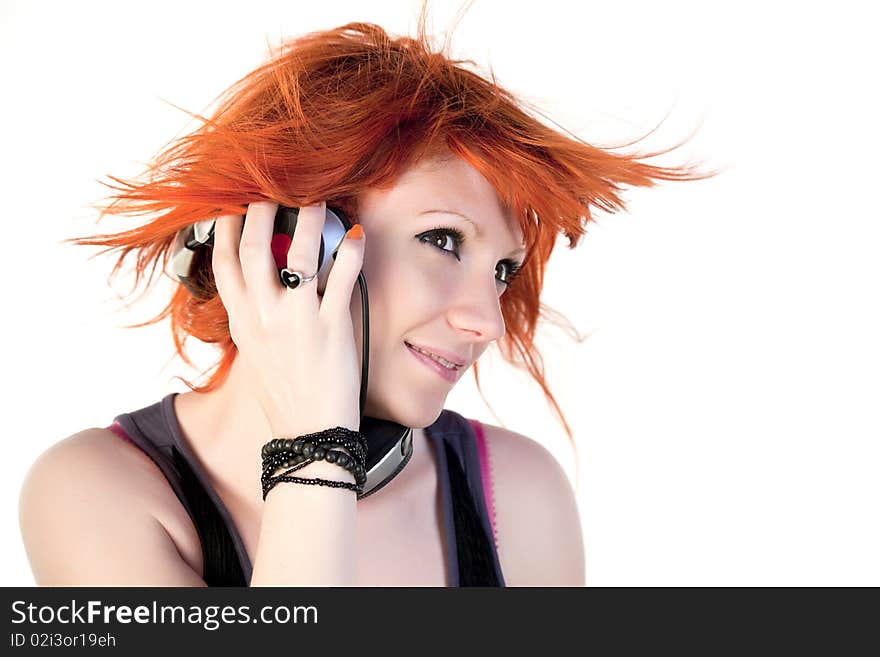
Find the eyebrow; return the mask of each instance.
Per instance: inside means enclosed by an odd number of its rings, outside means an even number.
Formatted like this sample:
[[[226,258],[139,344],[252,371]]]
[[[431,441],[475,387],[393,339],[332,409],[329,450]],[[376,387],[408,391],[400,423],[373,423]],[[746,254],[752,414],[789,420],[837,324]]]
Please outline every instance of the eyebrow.
[[[472,225],[479,239],[483,239],[484,235],[480,225],[475,222],[468,216],[457,211],[442,209],[429,209],[419,213],[419,216],[435,213],[450,214],[455,215],[465,220]],[[525,247],[521,247],[512,251],[508,255],[508,257],[524,257],[526,253]]]

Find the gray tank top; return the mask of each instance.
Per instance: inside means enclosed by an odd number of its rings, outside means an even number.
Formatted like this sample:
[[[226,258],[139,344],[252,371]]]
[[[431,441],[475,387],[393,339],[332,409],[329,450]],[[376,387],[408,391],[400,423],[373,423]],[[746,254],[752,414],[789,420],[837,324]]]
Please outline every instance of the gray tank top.
[[[454,411],[443,410],[437,420],[424,430],[436,454],[443,515],[445,546],[448,567],[447,586],[505,586],[497,551],[497,541],[494,526],[494,506],[483,432],[480,422],[466,419]],[[157,464],[195,525],[200,537],[205,564],[203,578],[209,586],[248,586],[253,567],[234,521],[183,437],[173,404],[176,393],[171,393],[152,405],[116,416],[108,429],[139,447]]]

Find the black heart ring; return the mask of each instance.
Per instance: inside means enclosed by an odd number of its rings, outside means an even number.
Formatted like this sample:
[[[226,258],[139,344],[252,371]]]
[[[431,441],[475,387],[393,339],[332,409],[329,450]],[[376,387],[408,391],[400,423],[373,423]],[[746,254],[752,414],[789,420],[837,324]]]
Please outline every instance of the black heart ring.
[[[307,277],[301,272],[296,271],[286,268],[280,269],[280,277],[282,284],[283,284],[290,289],[294,289],[298,287],[302,284],[313,280],[317,278],[317,274]]]

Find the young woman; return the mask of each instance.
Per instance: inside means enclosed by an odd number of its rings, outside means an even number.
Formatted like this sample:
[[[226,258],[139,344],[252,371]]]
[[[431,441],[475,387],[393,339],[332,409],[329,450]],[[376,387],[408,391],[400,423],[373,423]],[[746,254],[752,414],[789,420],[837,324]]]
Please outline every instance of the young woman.
[[[33,464],[21,492],[21,528],[36,581],[41,585],[270,585],[583,586],[584,556],[577,505],[565,474],[547,450],[521,434],[463,418],[443,405],[448,392],[489,346],[497,342],[505,358],[530,371],[572,435],[545,381],[534,343],[544,268],[560,233],[575,247],[595,206],[608,211],[623,209],[619,185],[652,186],[656,181],[706,178],[693,170],[656,167],[631,156],[607,152],[553,130],[527,114],[508,92],[430,47],[422,15],[417,38],[393,38],[376,25],[357,23],[291,40],[265,64],[235,84],[203,127],[172,144],[155,162],[144,182],[122,182],[105,214],[154,214],[154,220],[125,232],[74,241],[121,250],[114,274],[128,254],[136,252],[138,277],[159,262],[166,266],[182,231],[214,218],[213,244],[193,259],[194,277],[178,289],[156,322],[170,315],[176,350],[188,362],[182,346],[189,335],[218,346],[221,358],[205,384],[117,417],[111,425],[79,432],[50,448]],[[359,444],[361,414],[410,428],[411,458],[381,489],[361,498],[365,462]],[[355,225],[340,245],[324,290],[316,282],[326,208],[335,207]],[[369,285],[369,374],[364,409],[358,404],[364,349],[359,273]],[[295,237],[285,242],[274,235],[275,214],[281,206],[300,209]],[[277,462],[260,461],[261,449],[275,439],[291,440]],[[297,463],[296,477],[263,485]],[[333,428],[342,442],[321,444]]]

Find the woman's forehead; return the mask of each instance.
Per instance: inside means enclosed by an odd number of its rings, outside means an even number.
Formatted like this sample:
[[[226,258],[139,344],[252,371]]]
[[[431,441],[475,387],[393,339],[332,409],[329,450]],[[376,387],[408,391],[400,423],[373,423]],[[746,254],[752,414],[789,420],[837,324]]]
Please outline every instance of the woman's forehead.
[[[522,245],[522,232],[518,222],[514,220],[511,211],[503,206],[495,189],[475,168],[459,157],[429,157],[410,167],[389,188],[369,190],[362,196],[362,209],[395,207],[407,213],[421,214],[444,211],[459,215],[473,224],[478,235],[493,232],[489,226],[496,223],[502,224],[512,233],[515,245]]]

